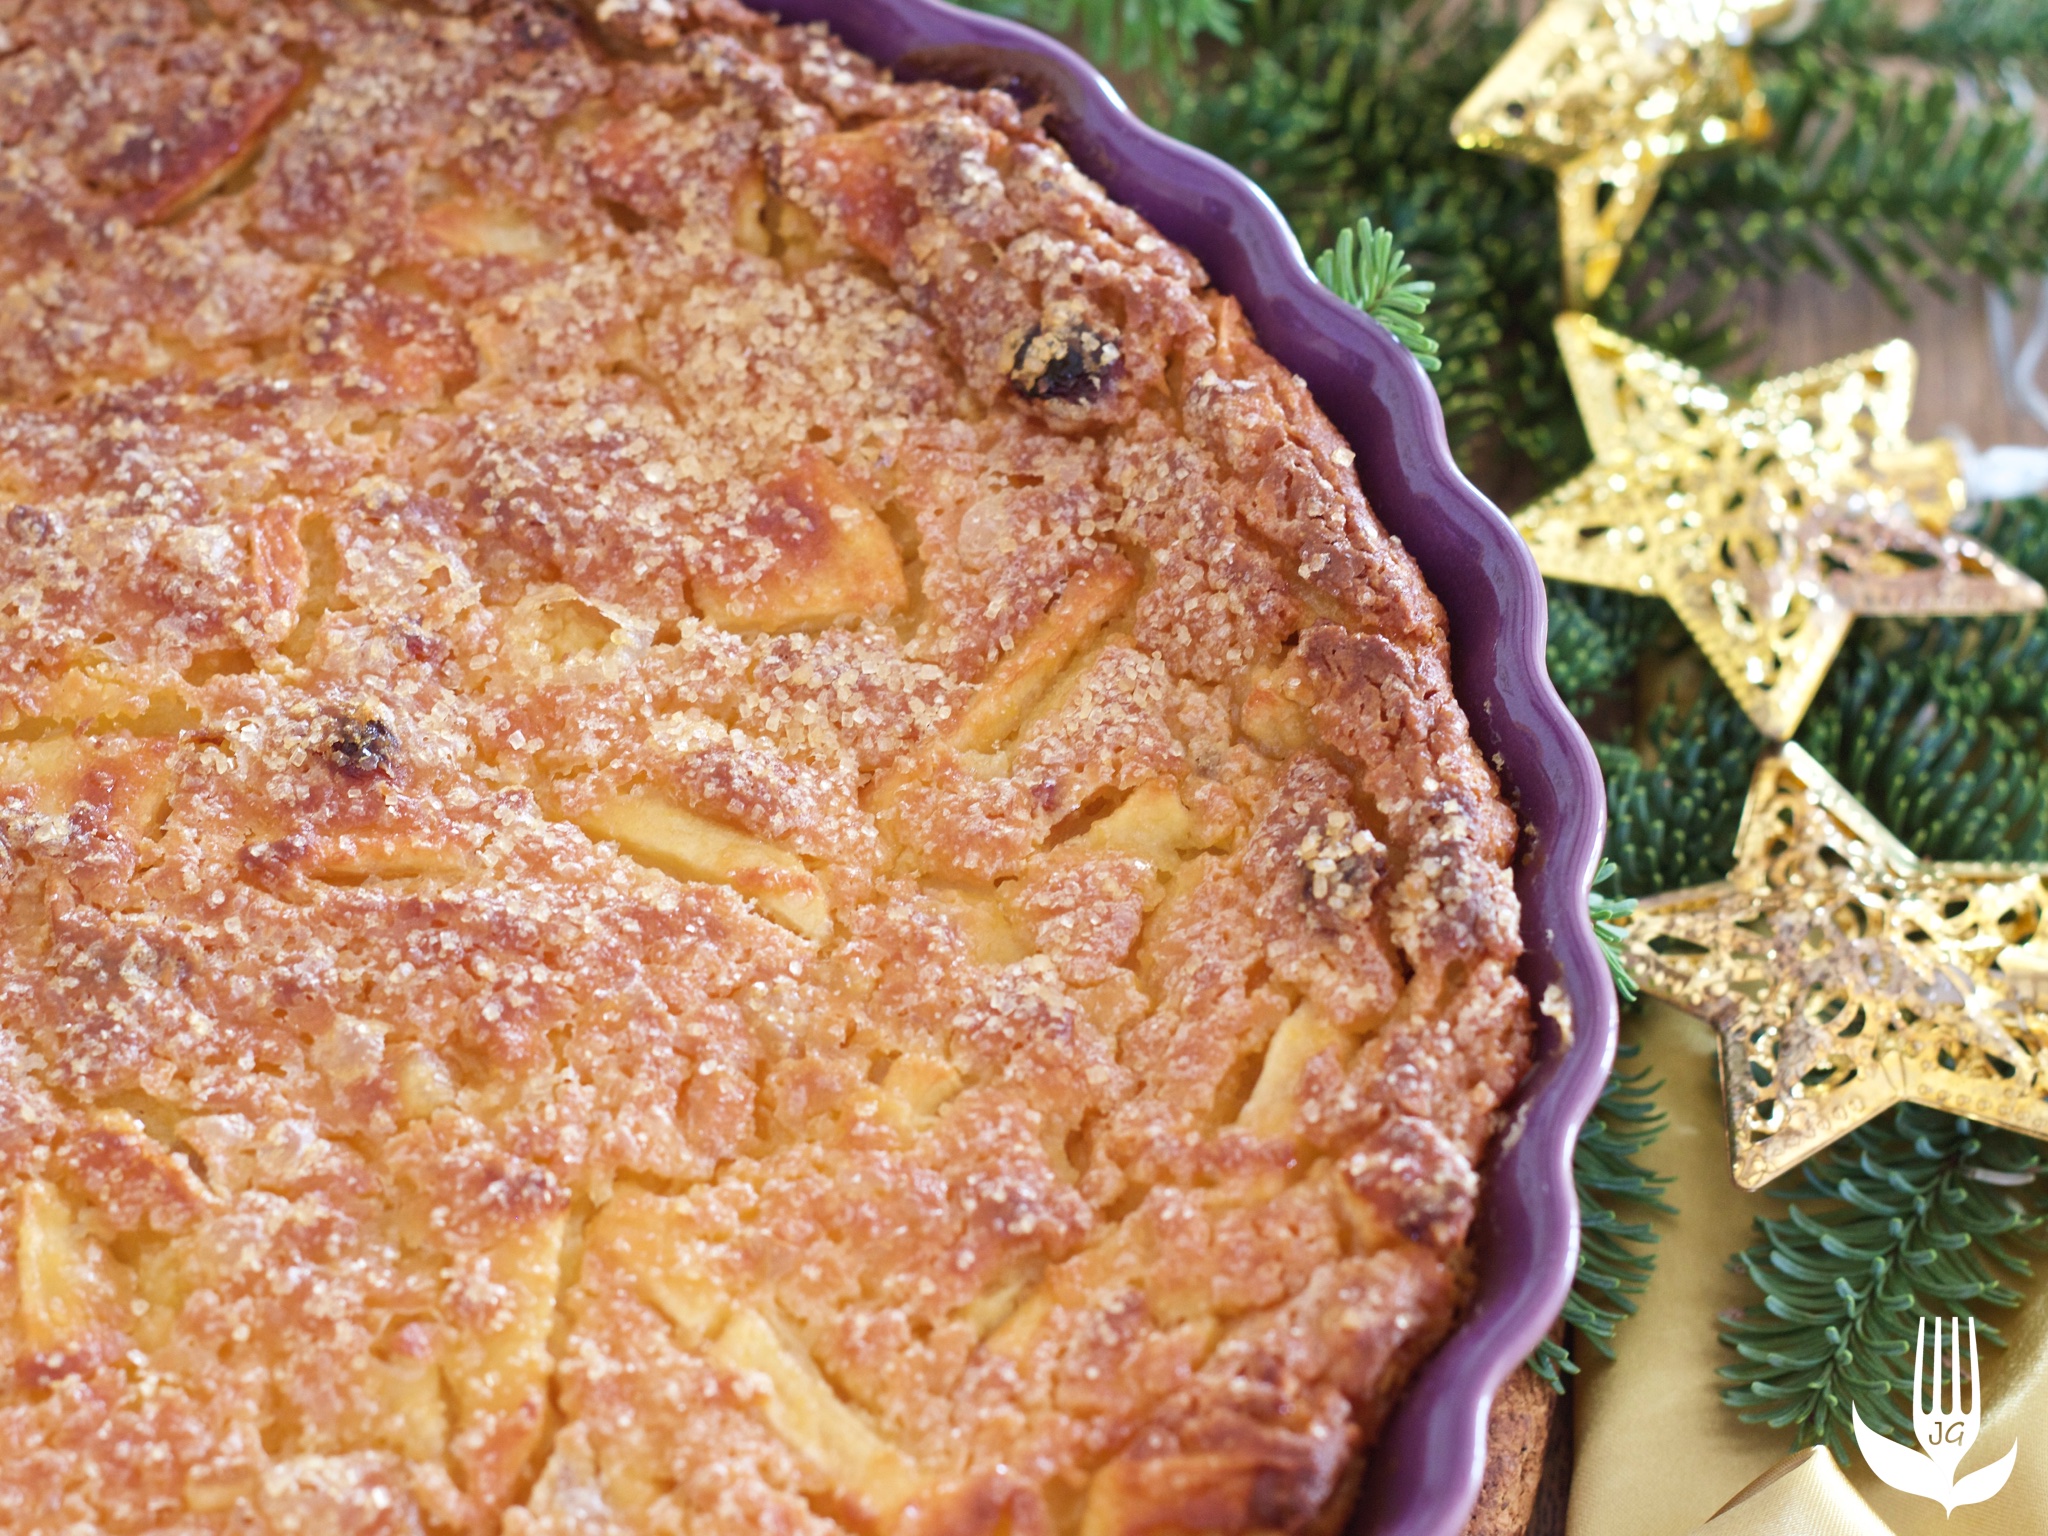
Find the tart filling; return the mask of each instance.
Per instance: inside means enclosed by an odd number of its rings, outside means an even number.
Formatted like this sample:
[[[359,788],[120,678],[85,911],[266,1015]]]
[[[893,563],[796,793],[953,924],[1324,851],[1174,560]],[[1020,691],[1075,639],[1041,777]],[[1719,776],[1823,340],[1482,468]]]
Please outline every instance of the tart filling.
[[[726,0],[402,7],[239,0],[26,0],[0,21],[0,1345],[0,1504],[12,1529],[209,1532],[1166,1533],[1327,1529],[1404,1378],[1454,1322],[1482,1151],[1529,1052],[1510,858],[1517,830],[1451,692],[1442,610],[1360,495],[1349,450],[1194,262],[1077,172],[1034,114],[999,92],[896,82],[816,29],[782,28]]]

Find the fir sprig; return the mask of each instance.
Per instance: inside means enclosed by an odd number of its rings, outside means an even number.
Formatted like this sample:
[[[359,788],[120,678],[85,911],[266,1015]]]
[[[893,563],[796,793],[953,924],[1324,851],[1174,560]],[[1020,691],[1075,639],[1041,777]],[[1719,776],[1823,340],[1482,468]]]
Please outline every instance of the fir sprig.
[[[1785,1218],[1757,1221],[1759,1239],[1735,1261],[1761,1294],[1761,1301],[1729,1320],[1722,1339],[1740,1358],[1722,1369],[1725,1401],[1747,1421],[1795,1429],[1800,1445],[1824,1443],[1846,1464],[1852,1404],[1879,1431],[1910,1437],[1910,1420],[1896,1398],[1919,1316],[1971,1313],[1987,1343],[2002,1348],[2003,1339],[1981,1309],[2015,1307],[2021,1299],[2003,1280],[2032,1273],[2021,1247],[2037,1245],[2048,1215],[2040,1142],[1911,1105],[1852,1133],[1845,1144],[1807,1163],[1791,1190]]]
[[[1625,1074],[1617,1066],[1582,1132],[1574,1152],[1573,1170],[1581,1217],[1581,1246],[1578,1269],[1562,1313],[1565,1323],[1611,1359],[1616,1328],[1637,1310],[1635,1298],[1644,1291],[1654,1267],[1657,1232],[1647,1221],[1625,1217],[1621,1208],[1631,1206],[1676,1215],[1661,1193],[1670,1181],[1644,1168],[1638,1158],[1663,1130],[1666,1116],[1655,1105],[1656,1084],[1649,1083],[1647,1069]],[[1545,1338],[1528,1363],[1555,1391],[1564,1391],[1563,1377],[1579,1371],[1566,1346]],[[1637,1054],[1634,1046],[1625,1046],[1617,1053],[1624,1061]]]
[[[1595,750],[1607,779],[1609,822],[1608,852],[1619,868],[1619,889],[1636,896],[1703,884],[1723,878],[1733,862],[1734,843],[1750,780],[1764,745],[1759,735],[1718,679],[1709,677],[1689,706],[1663,705],[1650,717],[1640,749],[1628,742],[1595,740]]]
[[[1654,1266],[1656,1231],[1645,1221],[1625,1219],[1616,1205],[1635,1205],[1675,1215],[1660,1193],[1670,1180],[1647,1170],[1637,1159],[1664,1129],[1665,1117],[1654,1105],[1657,1085],[1646,1083],[1647,1072],[1628,1074],[1615,1067],[1574,1149],[1573,1176],[1581,1218],[1581,1247],[1577,1269],[1561,1315],[1563,1322],[1612,1359],[1615,1328],[1636,1310],[1634,1298],[1644,1291]],[[1633,1002],[1639,992],[1623,961],[1621,924],[1634,909],[1635,901],[1599,890],[1617,874],[1612,862],[1602,861],[1595,875],[1588,903],[1594,930],[1621,999]],[[1529,1359],[1530,1368],[1557,1392],[1565,1391],[1563,1378],[1579,1370],[1566,1343],[1546,1337]],[[1623,1062],[1638,1053],[1635,1046],[1622,1046],[1616,1053]]]
[[[1533,451],[1570,470],[1587,451],[1549,330],[1559,299],[1554,195],[1548,174],[1506,159],[1460,151],[1449,132],[1450,113],[1520,30],[1513,8],[1494,1],[1446,7],[1419,0],[1249,0],[1242,46],[1216,55],[1167,103],[1166,126],[1247,169],[1276,197],[1307,250],[1322,249],[1363,212],[1408,252],[1418,278],[1435,283],[1429,329],[1443,367],[1433,374],[1455,451],[1495,494],[1538,487],[1524,464]]]
[[[1634,898],[1603,893],[1599,888],[1619,874],[1612,860],[1602,860],[1595,874],[1589,902],[1589,912],[1596,939],[1601,949],[1619,998],[1624,1003],[1636,1001],[1640,991],[1627,969],[1623,956],[1625,936],[1623,926],[1638,904]]]
[[[2048,498],[2032,497],[1992,506],[1980,521],[1977,531],[1980,537],[2013,564],[2038,580],[2048,582]]]
[[[1354,225],[1340,231],[1333,247],[1317,258],[1314,269],[1319,280],[1339,297],[1380,323],[1417,358],[1423,369],[1434,372],[1441,368],[1437,345],[1420,324],[1435,290],[1435,283],[1414,278],[1404,252],[1395,246],[1391,232],[1376,227],[1369,217],[1361,216]]]
[[[984,0],[980,8],[1015,18],[1055,33],[1074,32],[1092,57],[1121,70],[1149,69],[1189,59],[1196,43],[1206,35],[1230,44],[1239,41],[1241,0]]]
[[[1874,55],[1910,57],[1968,74],[1993,85],[2008,82],[2015,70],[2038,85],[2048,85],[2048,27],[2044,27],[2041,0],[1947,0],[1917,24],[1908,27],[1896,9],[1862,0],[1827,0],[1820,14],[1820,30],[1840,44]]]
[[[1551,677],[1568,706],[1588,726],[1598,731],[1603,706],[1614,705],[1608,717],[1633,720],[1634,686],[1641,659],[1675,629],[1675,619],[1665,602],[1618,591],[1546,581],[1549,621],[1546,662]]]
[[[1800,741],[1894,833],[1925,857],[1968,860],[2048,859],[2048,625],[2035,615],[1913,624],[1864,622],[1857,627],[1800,734]],[[1992,508],[1977,531],[1986,542],[2031,574],[2048,573],[2048,501],[2033,499]]]
[[[1765,151],[1683,163],[1674,169],[1631,254],[1624,281],[1669,283],[1679,271],[1816,271],[1836,280],[1860,273],[1901,313],[1909,309],[1908,286],[1918,281],[1951,295],[1961,275],[2009,283],[2048,264],[2048,165],[2033,149],[2040,137],[2029,113],[1949,71],[1909,80],[1861,67],[1821,25],[1796,45],[1771,53],[1764,79],[1778,133]]]
[[[2048,859],[2048,724],[2040,713],[2048,698],[2048,633],[2038,623],[2007,622],[1866,625],[1832,671],[1822,697],[1799,739],[1881,822],[1916,850],[1940,859]]]

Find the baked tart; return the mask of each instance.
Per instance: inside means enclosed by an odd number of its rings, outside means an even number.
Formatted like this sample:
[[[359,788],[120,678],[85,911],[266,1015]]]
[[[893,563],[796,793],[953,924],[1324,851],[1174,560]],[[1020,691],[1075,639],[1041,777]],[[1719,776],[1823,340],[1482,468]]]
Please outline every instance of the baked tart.
[[[1074,169],[1035,110],[999,91],[897,81],[816,29],[783,27],[728,0],[394,6],[254,0],[11,0],[0,4],[0,852],[0,1524],[17,1532],[1095,1535],[1331,1530],[1391,1401],[1459,1313],[1480,1159],[1531,1049],[1509,863],[1517,826],[1450,690],[1443,611],[1361,496],[1348,448],[1193,261]]]

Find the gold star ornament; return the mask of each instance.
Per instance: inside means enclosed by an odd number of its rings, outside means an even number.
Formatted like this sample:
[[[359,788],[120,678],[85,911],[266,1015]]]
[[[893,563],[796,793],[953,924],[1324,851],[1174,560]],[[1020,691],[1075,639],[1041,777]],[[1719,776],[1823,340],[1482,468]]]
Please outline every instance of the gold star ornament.
[[[1450,127],[1460,146],[1511,155],[1557,171],[1567,308],[1583,308],[1604,291],[1655,195],[1665,168],[1682,153],[1767,137],[1770,120],[1748,64],[1746,45],[1754,27],[1771,24],[1793,7],[1782,0],[1550,0],[1454,115]]]
[[[1641,901],[1627,927],[1628,964],[1642,990],[1707,1019],[1718,1033],[1735,1182],[1753,1191],[1894,1104],[1911,1101],[2048,1138],[2048,866],[1921,862],[1803,750],[1788,745],[1765,758],[1754,778],[1737,842],[1735,869],[1722,882]]]
[[[1762,733],[1778,741],[1792,736],[1857,615],[1926,616],[2025,611],[2048,603],[2041,586],[1948,525],[1965,500],[1955,451],[1946,442],[1912,443],[1905,434],[1917,372],[1915,354],[1903,341],[1762,384],[1741,401],[1685,366],[1577,314],[1557,320],[1556,334],[1595,457],[1593,466],[1513,517],[1545,576],[1664,597]]]

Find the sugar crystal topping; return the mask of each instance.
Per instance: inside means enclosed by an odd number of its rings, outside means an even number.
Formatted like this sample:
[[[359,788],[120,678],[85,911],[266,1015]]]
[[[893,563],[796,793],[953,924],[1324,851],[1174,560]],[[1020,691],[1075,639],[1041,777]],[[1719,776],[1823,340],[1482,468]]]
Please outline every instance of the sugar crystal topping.
[[[0,1509],[15,1530],[359,1533],[1283,1531],[1322,1528],[1405,1377],[1455,1319],[1482,1151],[1528,1054],[1507,813],[1452,693],[1441,610],[1361,496],[1350,451],[1194,262],[1075,171],[1038,113],[998,91],[896,81],[816,29],[778,27],[729,0],[332,4],[317,0],[24,0],[0,20],[0,1290]]]

